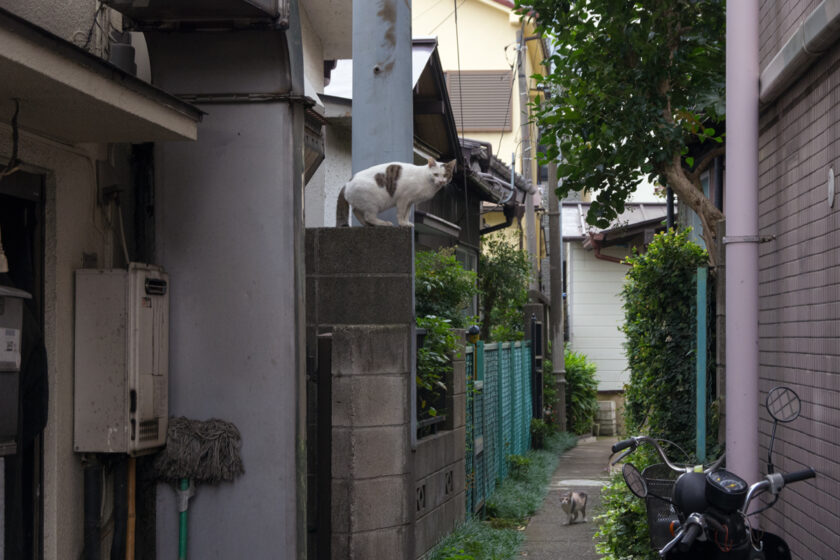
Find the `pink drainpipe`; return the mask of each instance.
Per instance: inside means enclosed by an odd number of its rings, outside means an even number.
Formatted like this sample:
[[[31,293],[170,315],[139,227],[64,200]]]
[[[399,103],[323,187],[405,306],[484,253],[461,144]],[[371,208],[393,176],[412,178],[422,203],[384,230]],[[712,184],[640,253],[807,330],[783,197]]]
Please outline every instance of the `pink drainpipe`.
[[[726,262],[726,401],[726,441],[727,469],[739,475],[749,482],[758,481],[758,399],[758,179],[759,15],[758,0],[739,0],[727,3],[726,26],[726,76],[727,154],[724,210],[727,217],[725,242]]]

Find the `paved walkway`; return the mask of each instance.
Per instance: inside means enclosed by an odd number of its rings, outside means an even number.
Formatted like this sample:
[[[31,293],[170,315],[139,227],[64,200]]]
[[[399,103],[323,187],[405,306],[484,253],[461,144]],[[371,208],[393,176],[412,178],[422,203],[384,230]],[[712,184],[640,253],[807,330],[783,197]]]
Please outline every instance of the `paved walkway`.
[[[600,487],[608,477],[608,462],[611,446],[618,439],[602,437],[578,442],[577,446],[560,457],[558,466],[552,478],[547,496],[541,508],[529,522],[525,532],[525,539],[519,556],[531,560],[597,560],[593,537],[597,525],[591,520],[600,510]],[[560,507],[560,495],[570,490],[584,492],[588,495],[587,504],[587,522],[566,525],[567,516]]]

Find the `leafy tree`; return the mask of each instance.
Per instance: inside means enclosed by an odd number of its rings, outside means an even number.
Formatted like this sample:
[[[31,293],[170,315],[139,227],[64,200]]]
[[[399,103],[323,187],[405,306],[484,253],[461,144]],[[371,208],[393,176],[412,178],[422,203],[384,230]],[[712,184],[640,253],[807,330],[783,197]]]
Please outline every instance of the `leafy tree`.
[[[489,340],[515,340],[523,338],[524,329],[523,306],[528,302],[528,288],[531,271],[530,261],[526,252],[516,248],[502,236],[492,236],[482,247],[479,266],[479,286],[481,297],[482,322],[481,327],[482,337]]]
[[[558,195],[565,196],[571,191],[598,192],[588,214],[588,222],[603,228],[618,215],[644,176],[667,185],[701,218],[707,247],[715,247],[717,223],[724,215],[701,193],[700,176],[717,156],[723,154],[722,137],[714,128],[722,121],[725,109],[725,2],[721,0],[515,0],[520,13],[534,15],[540,32],[552,41],[554,54],[549,57],[551,74],[534,77],[551,98],[536,107],[536,117],[543,132],[542,144],[547,145],[546,160],[566,159],[558,167],[558,176],[563,179]],[[690,145],[699,156],[687,158]]]

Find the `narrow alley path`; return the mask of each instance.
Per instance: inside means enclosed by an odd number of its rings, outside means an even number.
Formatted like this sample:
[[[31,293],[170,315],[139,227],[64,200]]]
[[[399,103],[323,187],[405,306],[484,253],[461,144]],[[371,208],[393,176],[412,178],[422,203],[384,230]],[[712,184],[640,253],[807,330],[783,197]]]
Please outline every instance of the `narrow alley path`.
[[[600,488],[608,478],[608,461],[612,444],[616,442],[616,438],[590,438],[590,441],[580,441],[577,446],[562,455],[551,481],[547,496],[541,508],[530,521],[525,531],[525,539],[520,552],[520,557],[532,560],[597,560],[593,538],[597,525],[591,520],[600,510]],[[587,493],[587,511],[587,522],[566,525],[568,515],[561,509],[560,496],[570,490]]]

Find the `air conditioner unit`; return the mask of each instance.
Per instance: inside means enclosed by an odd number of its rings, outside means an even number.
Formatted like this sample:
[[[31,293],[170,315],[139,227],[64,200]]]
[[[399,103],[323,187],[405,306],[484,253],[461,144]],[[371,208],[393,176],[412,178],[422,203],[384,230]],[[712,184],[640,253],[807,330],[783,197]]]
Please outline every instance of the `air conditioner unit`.
[[[80,452],[126,453],[133,456],[150,452],[165,444],[168,415],[168,331],[169,287],[168,276],[160,266],[131,263],[128,269],[81,269],[76,271],[75,343],[74,450]]]

